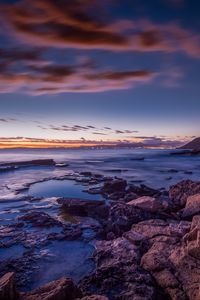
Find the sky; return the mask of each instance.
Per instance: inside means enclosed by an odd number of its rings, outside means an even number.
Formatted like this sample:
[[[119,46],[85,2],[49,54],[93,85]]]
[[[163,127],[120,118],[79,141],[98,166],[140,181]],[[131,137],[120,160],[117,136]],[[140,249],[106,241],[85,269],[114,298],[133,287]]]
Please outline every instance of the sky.
[[[56,0],[0,0],[0,147],[28,146],[33,147],[96,145],[133,145],[154,147],[175,147],[199,136],[200,120],[200,86],[199,82],[200,64],[200,21],[199,17],[200,1],[191,0]]]

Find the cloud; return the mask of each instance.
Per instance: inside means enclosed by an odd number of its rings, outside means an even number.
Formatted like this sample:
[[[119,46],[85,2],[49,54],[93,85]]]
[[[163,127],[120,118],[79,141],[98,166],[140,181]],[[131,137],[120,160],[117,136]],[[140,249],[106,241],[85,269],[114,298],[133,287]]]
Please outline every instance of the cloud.
[[[6,123],[11,122],[13,122],[14,120],[14,122],[18,120],[15,118],[0,118],[0,122]]]
[[[108,49],[125,47],[128,42],[123,36],[109,30],[105,24],[93,17],[87,10],[88,6],[85,1],[58,1],[56,2],[52,0],[32,0],[27,1],[21,1],[12,5],[5,5],[1,6],[2,15],[5,22],[13,33],[19,37],[27,39],[31,43],[40,43],[40,45],[49,46],[55,45],[57,47],[70,47],[91,49],[108,48]]]
[[[4,70],[3,69],[0,75],[0,93],[15,92],[21,92],[35,95],[64,93],[71,92],[100,92],[121,89],[127,89],[139,84],[148,82],[154,78],[156,74],[150,71],[144,70],[133,70],[123,71],[107,70],[97,68],[92,65],[80,64],[69,65],[61,64],[43,60],[39,57],[35,58],[31,63],[26,61],[23,54],[18,52],[19,59],[14,60],[15,56],[13,55],[8,61],[12,60]],[[7,56],[1,57],[2,62],[7,62],[8,58]]]
[[[200,58],[200,35],[184,28],[177,24],[159,24],[146,20],[128,20],[124,19],[112,20],[105,11],[109,2],[102,1],[101,6],[104,6],[104,10],[99,11],[98,4],[101,1],[85,1],[63,0],[56,1],[52,0],[25,0],[12,4],[2,5],[0,6],[2,26],[6,28],[6,33],[9,32],[11,37],[21,40],[27,44],[38,46],[57,48],[73,48],[90,50],[93,49],[100,49],[112,51],[131,51],[150,52],[154,51],[169,52],[183,52],[190,56]],[[179,0],[167,0],[171,2],[183,2]]]
[[[184,142],[179,140],[175,140],[165,139],[158,137],[138,137],[138,138],[140,141],[136,142],[127,141],[119,142],[117,145],[117,146],[122,147],[134,147],[151,148],[173,148],[178,147],[184,144]],[[136,136],[134,139],[138,139],[137,138]]]
[[[139,132],[135,130],[115,130],[115,133],[118,134],[127,134],[130,133],[128,134],[137,133]]]
[[[110,135],[117,134],[138,133],[138,131],[134,130],[130,130],[124,129],[126,130],[121,130],[113,129],[109,127],[99,128],[92,125],[82,126],[84,125],[66,125],[56,126],[52,124],[47,124],[45,125],[37,125],[38,128],[45,130],[49,130],[65,132],[86,132],[91,133],[97,135],[105,135],[112,134]]]
[[[0,137],[0,148],[13,148],[17,147],[32,148],[39,148],[62,147],[70,148],[79,147],[99,147],[97,146],[106,147],[142,147],[146,148],[150,147],[159,148],[161,147],[166,148],[173,148],[184,144],[185,141],[176,140],[164,139],[157,137],[150,137],[142,141],[138,142],[132,142],[125,140],[121,141],[121,140],[112,141],[108,140],[88,140],[83,138],[76,140],[45,139],[41,138],[21,137]]]
[[[89,50],[100,49],[110,51],[155,52],[159,51],[165,53],[181,52],[194,58],[200,58],[200,35],[189,30],[176,23],[165,23],[159,24],[146,20],[137,18],[136,20],[116,19],[110,17],[106,10],[110,1],[87,0],[83,1],[73,0],[25,0],[7,4],[0,4],[0,16],[1,34],[10,42],[6,45],[18,44],[16,48],[0,48],[0,93],[12,93],[16,92],[34,95],[45,95],[65,93],[94,93],[133,88],[141,84],[147,84],[160,76],[166,86],[174,87],[181,78],[181,72],[175,69],[169,74],[163,74],[147,68],[116,69],[102,66],[97,67],[96,61],[85,59],[74,62],[74,56],[70,63],[61,62],[59,54],[63,51],[59,48],[72,48],[82,50]],[[53,49],[55,55],[49,56],[48,52]]]
[[[97,135],[108,135],[106,133],[96,132],[92,132],[92,134]]]
[[[108,130],[112,130],[111,129],[110,127],[104,127],[104,129]]]
[[[119,71],[113,72],[115,71],[110,71],[102,72],[91,75],[86,75],[86,79],[87,78],[90,80],[111,80],[115,81],[128,80],[134,79],[135,80],[141,80],[152,75],[152,72],[144,70],[138,70],[134,71]]]
[[[38,49],[29,49],[25,50],[17,49],[12,49],[0,48],[0,60],[2,60],[2,59],[8,63],[16,62],[18,60],[22,61],[33,62],[38,60],[42,51]]]

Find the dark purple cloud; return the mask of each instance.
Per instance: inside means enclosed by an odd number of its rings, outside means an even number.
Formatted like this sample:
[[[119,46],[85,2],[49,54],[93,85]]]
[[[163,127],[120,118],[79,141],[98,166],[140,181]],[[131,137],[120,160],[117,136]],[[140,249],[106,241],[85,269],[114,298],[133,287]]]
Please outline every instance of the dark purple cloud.
[[[98,1],[93,1],[93,9],[84,1],[62,0],[64,1],[42,0],[26,0],[22,1],[18,1],[14,4],[0,5],[2,23],[11,34],[28,44],[57,48],[61,48],[96,49],[100,49],[114,51],[150,51],[173,52],[178,52],[182,51],[188,55],[196,57],[200,57],[200,37],[198,33],[194,33],[190,30],[187,30],[176,24],[158,24],[150,21],[138,20],[127,20],[121,19],[110,21],[108,16],[105,12],[102,18],[96,16],[98,15],[90,12],[97,11],[97,7]],[[179,0],[168,0],[168,2],[178,3],[183,2]]]

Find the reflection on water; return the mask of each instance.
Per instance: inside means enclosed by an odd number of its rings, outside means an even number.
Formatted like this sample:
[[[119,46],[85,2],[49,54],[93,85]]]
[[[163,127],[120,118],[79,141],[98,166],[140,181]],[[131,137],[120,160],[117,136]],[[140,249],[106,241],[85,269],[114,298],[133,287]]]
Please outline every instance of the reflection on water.
[[[79,241],[54,241],[49,246],[42,249],[40,255],[43,257],[39,264],[39,268],[37,270],[32,276],[31,282],[27,289],[33,289],[38,287],[51,281],[58,279],[63,276],[67,276],[72,278],[77,282],[81,280],[85,275],[93,271],[94,267],[94,263],[91,259],[92,253],[93,255],[94,247],[86,243]]]
[[[35,197],[58,197],[79,198],[84,199],[99,200],[103,198],[99,195],[91,195],[87,193],[83,192],[83,186],[75,183],[74,181],[70,180],[51,180],[47,181],[38,183],[32,185],[28,191],[28,194]]]

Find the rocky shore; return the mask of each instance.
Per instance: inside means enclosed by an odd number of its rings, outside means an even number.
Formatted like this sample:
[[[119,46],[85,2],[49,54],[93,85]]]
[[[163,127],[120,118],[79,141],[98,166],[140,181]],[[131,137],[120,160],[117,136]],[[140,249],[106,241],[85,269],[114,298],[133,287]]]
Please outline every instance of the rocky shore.
[[[64,222],[55,216],[38,210],[31,210],[18,217],[12,224],[2,225],[0,229],[0,249],[8,249],[13,246],[23,246],[26,250],[20,258],[0,260],[0,300],[73,300],[77,299],[88,300],[152,300],[156,299],[189,300],[200,300],[200,183],[187,180],[180,182],[173,186],[168,190],[156,190],[144,185],[133,185],[118,177],[111,178],[89,172],[83,172],[67,178],[84,183],[86,192],[92,194],[102,194],[102,200],[98,201],[73,198],[62,198],[54,199],[59,209],[64,213],[71,216],[80,216],[83,221],[76,223]],[[29,291],[21,291],[23,286],[27,286],[31,279],[33,273],[37,273],[36,261],[40,264],[41,255],[38,261],[38,253],[44,245],[48,245],[54,241],[78,241],[85,244],[90,243],[95,246],[91,259],[94,265],[89,273],[75,282],[66,276]]]

